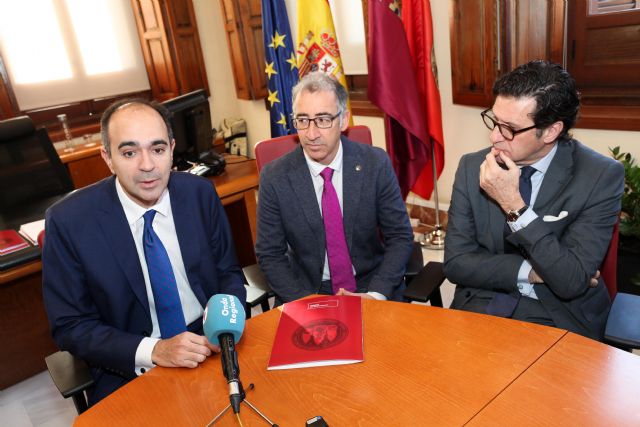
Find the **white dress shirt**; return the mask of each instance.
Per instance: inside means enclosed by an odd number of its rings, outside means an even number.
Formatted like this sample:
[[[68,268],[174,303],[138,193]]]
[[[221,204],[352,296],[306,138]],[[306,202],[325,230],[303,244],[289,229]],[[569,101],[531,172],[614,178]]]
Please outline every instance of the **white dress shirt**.
[[[530,166],[534,167],[537,171],[531,176],[532,192],[529,207],[517,221],[513,222],[507,222],[513,232],[520,230],[528,225],[538,217],[533,208],[544,177],[557,150],[557,142],[550,152],[544,157]],[[526,259],[522,263],[518,273],[517,284],[519,291],[522,295],[535,299],[538,299],[534,289],[534,285],[529,282],[529,274],[532,269],[531,265]]]
[[[168,254],[177,285],[180,299],[185,319],[187,325],[201,317],[203,313],[203,308],[190,287],[183,260],[175,228],[168,189],[163,192],[156,205],[148,209],[136,204],[125,192],[116,178],[116,189],[134,240],[144,278],[149,304],[151,319],[153,328],[150,337],[143,338],[137,349],[135,357],[135,370],[138,375],[155,366],[152,362],[151,356],[154,347],[161,337],[159,325],[155,308],[155,304],[147,267],[143,244],[144,213],[151,209],[157,211],[153,223],[153,229],[160,239]]]
[[[322,196],[324,185],[324,180],[320,174],[327,167],[333,169],[333,173],[331,181],[335,189],[339,202],[341,214],[343,210],[343,148],[340,140],[336,155],[332,162],[328,165],[324,165],[317,162],[312,159],[303,151],[311,176],[318,205],[320,209],[320,213],[322,216]],[[325,256],[322,280],[325,281],[331,279],[327,254],[325,248]],[[385,296],[377,292],[370,291],[368,294],[379,300],[386,300]],[[356,273],[354,267],[352,266],[354,277]]]

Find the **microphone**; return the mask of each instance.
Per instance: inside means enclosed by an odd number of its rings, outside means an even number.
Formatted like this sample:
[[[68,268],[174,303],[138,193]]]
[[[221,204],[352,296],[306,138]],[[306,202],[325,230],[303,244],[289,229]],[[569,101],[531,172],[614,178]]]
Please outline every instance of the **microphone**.
[[[236,296],[225,294],[218,294],[211,297],[208,302],[203,315],[203,327],[206,338],[213,344],[219,345],[221,349],[221,355],[222,369],[229,385],[230,402],[234,412],[239,413],[241,403],[246,396],[239,378],[240,371],[235,345],[241,338],[245,324],[245,313],[244,306]]]

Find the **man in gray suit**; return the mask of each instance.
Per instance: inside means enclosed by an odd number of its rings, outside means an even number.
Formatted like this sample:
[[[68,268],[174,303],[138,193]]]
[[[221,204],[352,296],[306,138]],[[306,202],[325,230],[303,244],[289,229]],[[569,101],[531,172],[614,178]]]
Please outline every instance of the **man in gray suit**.
[[[340,134],[349,124],[346,90],[332,77],[318,72],[308,74],[293,88],[294,125],[298,131],[301,144],[290,153],[265,166],[261,173],[258,209],[258,232],[256,250],[260,266],[280,301],[288,302],[314,293],[352,295],[380,299],[401,299],[405,269],[411,252],[413,236],[405,206],[389,158],[383,150],[349,140]]]
[[[520,66],[497,80],[493,88],[495,100],[492,108],[482,112],[483,119],[490,131],[491,148],[463,156],[457,170],[449,213],[448,231],[445,244],[445,275],[457,286],[452,308],[497,315],[562,328],[596,339],[602,339],[610,304],[608,293],[598,271],[607,250],[620,209],[624,175],[622,164],[597,153],[571,138],[568,132],[575,123],[579,108],[579,97],[573,78],[557,64],[536,60]]]

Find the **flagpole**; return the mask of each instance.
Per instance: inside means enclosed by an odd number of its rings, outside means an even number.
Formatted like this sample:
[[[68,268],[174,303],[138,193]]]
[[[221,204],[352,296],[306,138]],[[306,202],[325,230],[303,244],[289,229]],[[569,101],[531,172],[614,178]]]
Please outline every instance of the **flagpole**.
[[[435,150],[435,141],[431,140],[432,167],[433,173],[433,182],[434,184],[433,191],[435,203],[435,223],[434,230],[430,232],[425,232],[422,245],[431,249],[436,249],[440,250],[444,249],[444,242],[445,232],[442,228],[439,219],[439,204],[437,180],[437,170]]]

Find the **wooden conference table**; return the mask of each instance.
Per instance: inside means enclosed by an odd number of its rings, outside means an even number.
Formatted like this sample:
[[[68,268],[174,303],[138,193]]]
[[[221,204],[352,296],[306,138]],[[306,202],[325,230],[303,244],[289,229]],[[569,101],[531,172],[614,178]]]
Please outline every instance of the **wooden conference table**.
[[[363,426],[462,425],[469,422],[475,425],[611,425],[640,425],[638,398],[640,391],[640,358],[558,329],[471,313],[410,304],[366,300],[363,305],[365,362],[357,364],[289,370],[267,371],[267,364],[280,312],[273,310],[248,320],[243,337],[237,347],[243,385],[255,384],[255,389],[247,392],[247,399],[280,427],[301,426],[312,416],[322,415],[330,426]],[[157,368],[131,382],[77,418],[76,426],[150,425],[204,426],[228,403],[227,386],[216,354],[196,369]],[[240,414],[244,426],[263,426],[268,425],[244,404]],[[233,414],[227,412],[216,425],[239,425]]]

